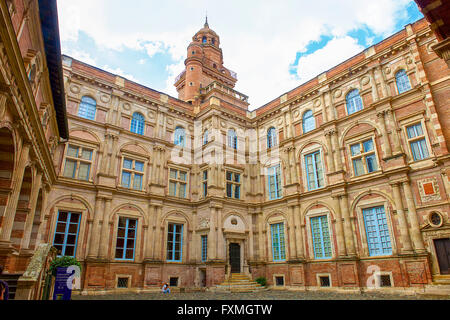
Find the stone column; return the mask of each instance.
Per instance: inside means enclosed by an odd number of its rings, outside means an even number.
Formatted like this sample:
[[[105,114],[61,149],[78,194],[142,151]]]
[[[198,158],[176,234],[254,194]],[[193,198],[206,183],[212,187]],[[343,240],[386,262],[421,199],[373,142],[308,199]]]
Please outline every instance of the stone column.
[[[379,100],[379,98],[376,81],[375,79],[374,68],[371,68],[369,71],[370,78],[372,90],[372,95],[374,103],[375,102]]]
[[[247,215],[248,222],[249,228],[249,259],[250,261],[254,261],[255,260],[254,251],[254,243],[253,224],[253,218],[252,214],[248,212]]]
[[[284,150],[283,148],[283,157],[282,159],[285,165],[285,168],[284,173],[286,177],[286,181],[287,185],[290,185],[292,183],[290,166],[289,159],[289,148],[285,148]]]
[[[259,260],[262,261],[266,261],[266,259],[265,244],[266,240],[264,236],[264,221],[263,213],[261,212],[259,212],[258,217],[258,222],[259,242]]]
[[[94,216],[91,233],[90,244],[89,242],[88,253],[88,258],[97,258],[99,253],[99,230],[100,226],[99,222],[103,211],[102,210],[104,199],[98,196],[97,196],[96,200]]]
[[[398,131],[397,126],[393,118],[393,115],[391,110],[386,110],[385,112],[385,116],[386,122],[388,127],[391,128],[391,135],[393,142],[394,150],[394,154],[396,154],[403,153]]]
[[[216,237],[217,239],[216,226],[216,208],[214,207],[210,207],[210,229],[207,241],[208,243],[208,255],[210,260],[214,260],[217,259],[217,244]]]
[[[193,235],[192,233],[193,244],[191,247],[192,253],[191,257],[191,261],[195,263],[199,263],[201,260],[201,249],[200,247],[201,239],[200,235],[196,232],[197,228],[197,211],[193,209],[192,214],[192,223]]]
[[[104,259],[108,259],[108,250],[110,235],[109,221],[109,217],[111,205],[111,199],[105,199],[105,203],[103,215],[103,220],[101,228],[101,238],[99,254],[99,258]]]
[[[330,131],[334,153],[335,166],[336,170],[343,170],[341,154],[341,150],[338,142],[337,135],[337,131],[333,129],[333,130]]]
[[[217,223],[216,227],[217,229],[217,247],[218,245],[217,254],[217,258],[221,260],[226,260],[225,256],[224,247],[223,227],[222,222],[222,208],[216,208],[217,216]]]
[[[24,233],[21,244],[21,248],[26,249],[30,249],[30,244],[32,229],[34,224],[36,207],[39,193],[42,185],[42,177],[43,173],[39,170],[34,178],[31,191],[29,205],[30,203],[30,210],[26,218],[24,229]]]
[[[35,248],[37,248],[41,242],[44,231],[46,227],[46,223],[44,223],[44,219],[45,213],[47,209],[47,204],[48,196],[50,191],[50,187],[47,183],[43,183],[42,190],[42,206],[40,214],[39,223],[36,240]]]
[[[303,229],[301,226],[301,207],[302,206],[298,205],[294,207],[294,217],[295,229],[296,243],[297,255],[296,255],[298,259],[304,259],[305,255],[304,251],[303,238]]]
[[[377,113],[377,118],[379,119],[381,126],[382,136],[383,140],[383,144],[385,152],[385,157],[391,157],[392,155],[392,151],[386,127],[385,112],[383,111]]]
[[[423,239],[420,230],[416,209],[412,192],[411,187],[409,181],[405,181],[403,184],[403,188],[405,195],[407,205],[408,209],[408,215],[411,227],[411,236],[416,252],[420,253],[424,253],[425,249]]]
[[[112,136],[112,143],[110,159],[109,175],[111,176],[115,176],[116,175],[117,157],[117,150],[118,136],[114,136],[116,135]]]
[[[21,148],[19,160],[17,168],[14,169],[12,177],[12,190],[9,196],[4,214],[3,221],[0,233],[0,243],[5,242],[9,243],[17,207],[18,202],[23,181],[25,170],[26,165],[29,159],[30,144],[24,143]]]
[[[159,184],[162,186],[166,186],[165,175],[165,149],[161,148],[163,149],[160,149],[160,157],[159,162],[160,160],[159,180]]]
[[[328,91],[328,93],[330,101],[330,105],[329,109],[330,107],[331,120],[336,120],[337,118],[337,117],[334,104],[332,93],[331,91]]]
[[[289,154],[289,158],[291,174],[291,183],[298,183],[297,171],[295,157],[295,147],[293,146],[288,148]]]
[[[341,210],[339,201],[339,197],[333,197],[333,201],[336,214],[336,234],[338,250],[339,253],[338,256],[346,256],[347,254],[345,236],[343,227]]]
[[[295,206],[290,206],[288,207],[289,213],[288,229],[289,235],[289,241],[284,241],[289,244],[289,254],[290,252],[289,260],[293,260],[293,259],[297,258],[297,254],[295,236],[295,222],[294,218],[295,212]]]
[[[145,232],[144,239],[145,243],[144,244],[144,260],[152,260],[153,255],[154,235],[154,227],[153,223],[155,219],[154,220],[153,212],[153,208],[152,204],[149,203],[147,209],[147,216],[149,223],[147,226],[144,226],[144,234]]]
[[[346,247],[347,255],[352,256],[356,256],[356,252],[355,247],[353,236],[353,231],[351,223],[351,219],[349,210],[348,205],[348,200],[347,195],[344,195],[340,196],[340,207],[342,215],[344,219],[344,234]]]
[[[331,137],[332,133],[330,131],[326,131],[325,134],[327,146],[327,153],[326,155],[329,173],[335,172],[335,166],[333,156],[333,147],[331,141]]]
[[[397,214],[399,224],[400,234],[402,242],[403,247],[401,252],[408,253],[412,252],[412,248],[411,241],[409,235],[408,228],[405,216],[399,187],[398,183],[392,183],[391,185],[394,197],[395,207]]]
[[[156,239],[154,242],[154,259],[160,261],[162,261],[162,248],[163,250],[162,241],[162,231],[164,231],[165,226],[163,225],[161,214],[162,216],[162,206],[160,205],[155,205],[156,216],[155,227],[155,235]]]
[[[326,109],[325,100],[325,92],[323,92],[320,96],[322,108],[323,122],[324,123],[328,122],[328,117]]]
[[[384,98],[388,97],[390,95],[390,91],[386,82],[385,77],[380,65],[379,64],[376,68],[377,72],[379,72],[380,75],[381,85],[383,97]]]

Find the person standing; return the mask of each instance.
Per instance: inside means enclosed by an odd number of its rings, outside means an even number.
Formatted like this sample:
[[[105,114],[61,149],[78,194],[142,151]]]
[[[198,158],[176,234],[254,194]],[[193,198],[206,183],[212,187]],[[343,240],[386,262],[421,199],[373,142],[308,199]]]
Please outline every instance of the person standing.
[[[9,288],[7,282],[0,280],[0,300],[8,300],[9,296]],[[0,265],[0,275],[2,275],[3,271],[3,266]]]

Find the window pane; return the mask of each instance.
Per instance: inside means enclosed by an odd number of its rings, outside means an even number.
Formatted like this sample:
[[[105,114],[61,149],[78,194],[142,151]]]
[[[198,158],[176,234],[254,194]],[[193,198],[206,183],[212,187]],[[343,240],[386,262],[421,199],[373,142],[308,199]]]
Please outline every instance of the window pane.
[[[170,170],[170,178],[172,179],[176,179],[177,177],[177,170],[171,169]]]
[[[376,161],[375,156],[374,154],[371,155],[366,157],[366,160],[367,170],[369,173],[377,170],[377,165]]]
[[[184,181],[186,181],[187,175],[187,173],[185,172],[180,171],[179,174],[179,180]]]
[[[132,165],[133,161],[129,159],[124,159],[124,162],[123,167],[126,169],[130,169],[130,170],[132,169]]]
[[[122,186],[128,188],[130,187],[131,179],[131,174],[128,172],[123,171],[122,174]]]
[[[81,158],[87,160],[92,160],[92,150],[86,149],[82,149]]]
[[[134,183],[133,188],[136,190],[141,190],[142,188],[142,182],[143,176],[139,174],[135,174],[134,177]]]
[[[185,198],[186,196],[186,184],[180,183],[180,190],[179,195],[181,198]]]
[[[72,160],[66,160],[66,162],[63,175],[65,176],[63,177],[74,178],[75,178],[75,174],[77,162]]]
[[[240,186],[235,186],[235,195],[234,195],[236,199],[239,199],[240,197]]]
[[[230,172],[226,172],[226,180],[231,181],[232,181],[232,173]]]
[[[95,120],[96,105],[96,101],[90,97],[84,96],[79,106],[78,115],[78,116],[91,120]]]
[[[135,169],[136,171],[143,172],[144,170],[144,163],[139,161],[135,161]]]
[[[351,146],[351,150],[352,156],[355,156],[361,154],[361,148],[359,143]]]
[[[80,162],[80,165],[78,173],[78,179],[83,180],[89,180],[90,166],[90,164],[86,163],[84,163]]]
[[[78,157],[78,152],[79,148],[74,146],[69,145],[68,149],[67,150],[67,155],[71,157]]]
[[[176,196],[176,183],[171,181],[169,184],[169,195],[174,196]]]
[[[238,183],[240,182],[240,175],[239,174],[235,174],[234,177],[234,181]]]
[[[232,197],[232,184],[228,183],[227,182],[226,187],[227,197]]]
[[[363,141],[364,152],[368,152],[373,150],[374,149],[373,145],[373,141],[372,140],[368,140],[364,142]]]
[[[355,176],[357,176],[365,174],[363,163],[361,158],[357,159],[355,159],[353,160],[353,164],[354,168]]]

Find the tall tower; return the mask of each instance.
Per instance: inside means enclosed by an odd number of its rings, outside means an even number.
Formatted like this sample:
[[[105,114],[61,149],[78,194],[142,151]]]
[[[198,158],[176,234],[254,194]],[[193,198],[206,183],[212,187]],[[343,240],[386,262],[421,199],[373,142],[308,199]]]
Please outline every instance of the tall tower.
[[[193,104],[197,104],[197,100],[200,94],[201,88],[204,88],[214,81],[216,81],[227,87],[234,88],[237,79],[236,74],[223,66],[223,55],[220,46],[220,37],[209,27],[207,17],[204,26],[193,36],[192,41],[188,47],[185,63],[186,69],[177,78],[174,84],[179,94],[179,99]]]

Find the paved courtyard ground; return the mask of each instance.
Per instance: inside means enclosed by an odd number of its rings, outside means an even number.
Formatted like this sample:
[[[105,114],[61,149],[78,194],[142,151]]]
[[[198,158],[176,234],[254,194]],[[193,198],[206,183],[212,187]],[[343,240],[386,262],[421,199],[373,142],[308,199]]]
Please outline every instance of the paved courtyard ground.
[[[111,294],[100,296],[85,296],[75,295],[71,298],[74,300],[450,300],[450,296],[413,295],[383,294],[373,293],[353,294],[329,292],[303,292],[281,291],[266,291],[255,293],[216,293],[208,292],[176,293],[167,294],[157,293],[135,293]]]

